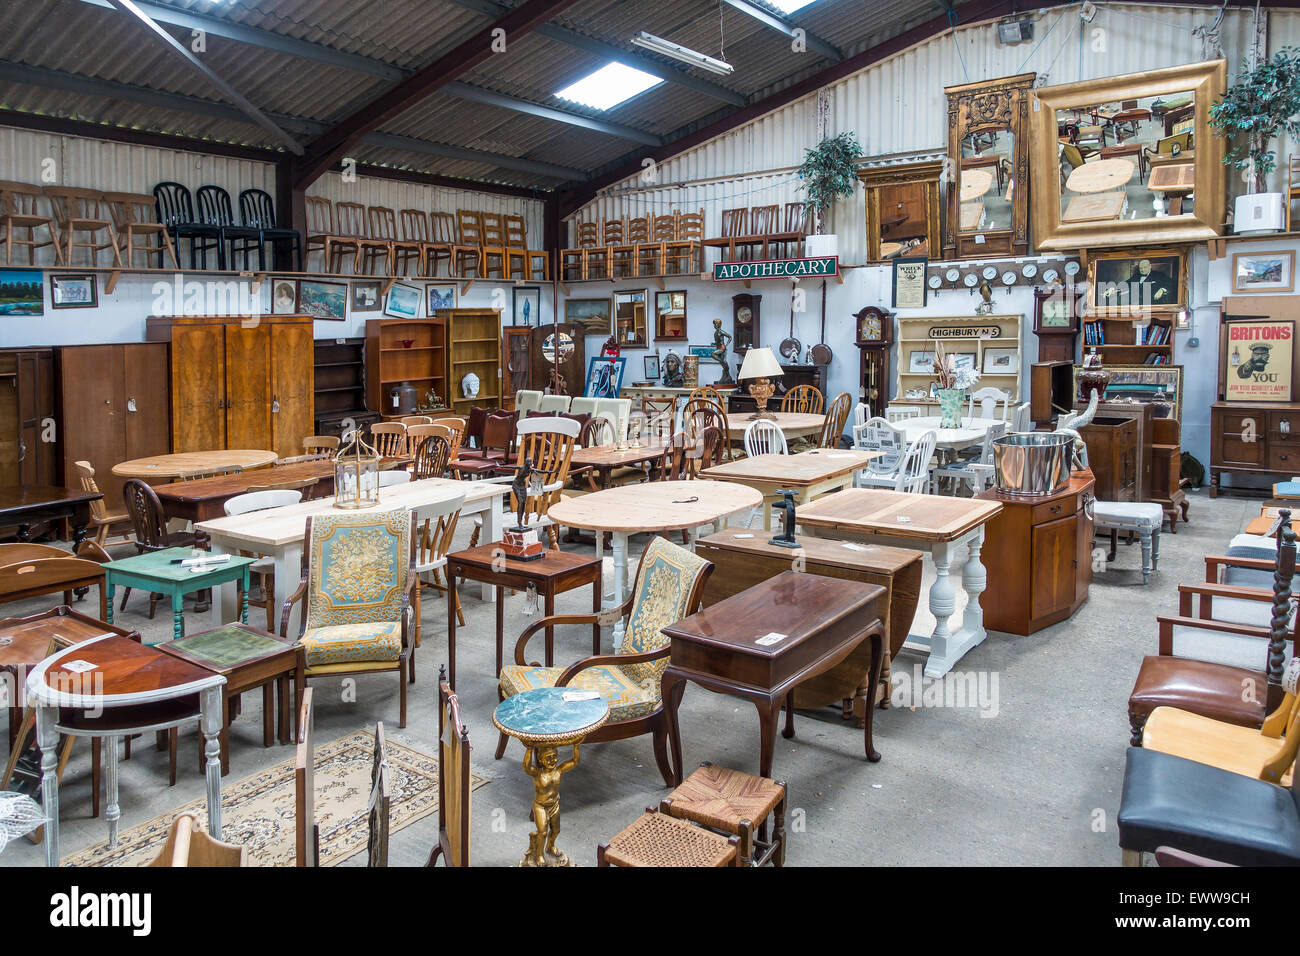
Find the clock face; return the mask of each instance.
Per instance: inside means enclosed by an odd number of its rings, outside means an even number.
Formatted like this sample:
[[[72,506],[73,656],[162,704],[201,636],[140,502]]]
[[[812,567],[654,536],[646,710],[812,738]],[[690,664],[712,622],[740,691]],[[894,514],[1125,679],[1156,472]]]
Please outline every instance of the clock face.
[[[860,330],[860,337],[864,340],[879,340],[881,336],[881,325],[879,317],[874,315],[867,315],[862,320]]]
[[[978,283],[979,279],[977,275],[973,273],[967,273],[963,279],[963,284],[968,287],[971,288],[975,287]]]
[[[743,324],[748,324],[752,319],[752,311],[748,306],[743,306],[736,310],[735,316],[737,321]]]
[[[992,281],[998,274],[997,268],[993,266],[987,266],[983,269],[982,274],[983,278]]]
[[[940,275],[936,274],[929,277],[928,284],[931,289],[939,289],[942,284],[942,278]]]
[[[1022,276],[1027,279],[1032,279],[1037,273],[1037,266],[1033,263],[1025,263],[1021,270]]]
[[[1080,270],[1080,264],[1076,261],[1070,261],[1065,264],[1064,269],[1065,274],[1069,277],[1075,276]]]
[[[1017,276],[1015,272],[1011,270],[1005,271],[1002,276],[1002,281],[1005,286],[1012,286],[1016,282]]]
[[[960,270],[956,268],[949,268],[946,273],[946,277],[947,281],[955,283],[960,279]]]
[[[1068,328],[1071,324],[1070,303],[1064,299],[1053,296],[1042,301],[1041,328]]]
[[[1043,275],[1043,279],[1046,283],[1051,284],[1057,282],[1059,278],[1058,272],[1054,269],[1048,268]]]

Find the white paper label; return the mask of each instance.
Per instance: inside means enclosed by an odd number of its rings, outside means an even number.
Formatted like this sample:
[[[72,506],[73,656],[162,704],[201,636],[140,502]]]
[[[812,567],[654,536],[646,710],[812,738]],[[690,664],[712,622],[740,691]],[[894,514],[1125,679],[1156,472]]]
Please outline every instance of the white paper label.
[[[769,633],[755,640],[755,643],[761,646],[770,646],[780,642],[786,639],[788,635],[776,632],[769,632]]]
[[[594,700],[600,697],[599,693],[594,691],[576,690],[571,691],[565,691],[562,695],[563,702],[576,702]]]
[[[83,660],[77,659],[78,660],[67,661],[62,663],[61,667],[66,670],[75,673],[81,673],[97,669],[97,665]]]
[[[740,533],[733,536],[736,539],[751,539],[755,537],[753,533]]]
[[[867,550],[866,546],[847,541],[842,543],[842,546],[849,549],[857,551],[863,551]]]
[[[910,523],[912,519],[908,516],[903,516],[899,515],[901,516],[896,516],[896,520],[901,523]]]

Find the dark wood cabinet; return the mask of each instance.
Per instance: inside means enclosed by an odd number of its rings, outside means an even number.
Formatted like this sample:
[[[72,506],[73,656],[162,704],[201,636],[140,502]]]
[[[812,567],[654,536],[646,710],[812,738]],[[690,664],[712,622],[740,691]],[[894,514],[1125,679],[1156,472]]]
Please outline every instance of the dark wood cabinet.
[[[826,396],[827,366],[823,365],[793,364],[781,364],[782,376],[777,383],[777,392],[768,403],[768,411],[779,411],[781,399],[786,392],[798,386],[807,384],[816,387],[829,402],[831,396]],[[757,409],[756,401],[748,394],[748,384],[742,381],[735,390],[730,393],[727,409],[729,413],[744,412],[751,412]]]
[[[112,477],[111,467],[123,461],[170,452],[170,405],[167,346],[159,343],[134,343],[59,347],[56,357],[60,429],[58,445],[64,485],[77,486],[74,462],[87,460],[95,470],[97,482],[110,512],[122,508],[121,481]]]
[[[533,327],[517,325],[504,327],[502,333],[503,389],[502,408],[513,411],[516,391],[531,389],[531,363],[530,346],[532,339]]]
[[[1053,428],[1059,415],[1073,411],[1075,393],[1073,374],[1073,362],[1069,360],[1039,361],[1030,366],[1030,388],[1029,395],[1031,420],[1039,427]]]
[[[348,423],[363,427],[380,420],[379,413],[366,408],[365,384],[365,339],[360,337],[315,340],[314,345],[314,434],[341,437]]]
[[[981,598],[986,628],[1025,636],[1070,617],[1087,598],[1092,580],[1091,554],[1093,535],[1092,502],[1094,498],[1095,478],[1090,472],[1075,473],[1065,488],[1053,495],[1031,498],[1014,497],[992,489],[980,494],[978,498],[1002,502],[1004,508],[987,523],[982,555],[997,556],[997,561],[989,564],[988,586]]]
[[[1144,500],[1139,494],[1139,481],[1141,466],[1138,439],[1138,424],[1134,419],[1114,418],[1096,415],[1091,423],[1077,430],[1088,447],[1088,460],[1096,481],[1095,496],[1104,501],[1130,502]]]
[[[54,442],[57,438],[54,390],[53,350],[46,348],[0,350],[0,486],[34,486],[59,484],[57,459]]]
[[[1277,480],[1285,479],[1300,474],[1300,403],[1227,402],[1222,400],[1211,405],[1210,452],[1211,456],[1209,493],[1213,497],[1222,490],[1231,492],[1232,486],[1222,486],[1222,475],[1247,473]]]

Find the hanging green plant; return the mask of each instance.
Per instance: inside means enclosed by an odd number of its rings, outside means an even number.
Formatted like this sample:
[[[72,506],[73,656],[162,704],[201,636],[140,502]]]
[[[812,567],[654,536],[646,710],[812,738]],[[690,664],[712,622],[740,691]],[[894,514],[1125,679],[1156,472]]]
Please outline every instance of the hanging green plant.
[[[1221,100],[1210,105],[1210,126],[1229,142],[1223,161],[1239,170],[1250,170],[1252,193],[1267,193],[1267,177],[1276,167],[1276,156],[1269,143],[1283,130],[1294,139],[1300,136],[1300,48],[1284,47],[1252,70],[1243,67]]]
[[[812,217],[816,233],[823,233],[825,212],[836,200],[853,195],[856,182],[855,160],[862,150],[854,132],[845,132],[822,140],[816,147],[805,150],[805,158],[797,171],[805,196],[804,207]]]

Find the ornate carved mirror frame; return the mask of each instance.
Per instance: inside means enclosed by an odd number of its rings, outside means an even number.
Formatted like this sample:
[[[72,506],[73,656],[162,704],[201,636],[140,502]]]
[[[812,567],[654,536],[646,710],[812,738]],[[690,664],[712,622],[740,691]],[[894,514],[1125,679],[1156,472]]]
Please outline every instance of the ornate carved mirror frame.
[[[1028,255],[1029,245],[1028,226],[1030,173],[1028,131],[1029,92],[1037,74],[1027,73],[991,81],[959,85],[945,88],[948,101],[948,164],[946,215],[943,232],[943,257],[947,259]],[[962,167],[962,142],[970,135],[1008,130],[1013,138],[1011,164],[1013,184],[1010,227],[966,232],[960,232],[960,187]]]
[[[925,255],[936,258],[940,247],[940,214],[939,205],[940,181],[945,165],[942,159],[893,165],[858,168],[857,177],[863,183],[866,199],[867,262],[885,261],[888,257],[882,256],[883,198],[886,190],[899,194],[908,187],[913,187],[922,198],[925,217]]]

